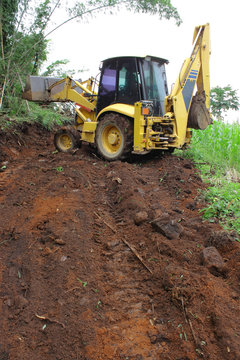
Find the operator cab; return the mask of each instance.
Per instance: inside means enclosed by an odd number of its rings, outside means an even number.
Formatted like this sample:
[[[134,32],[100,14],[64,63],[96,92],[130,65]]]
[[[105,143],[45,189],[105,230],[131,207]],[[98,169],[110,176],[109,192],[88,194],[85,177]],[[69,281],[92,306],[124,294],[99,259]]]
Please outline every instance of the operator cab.
[[[112,104],[119,103],[134,105],[134,103],[143,100],[153,101],[154,116],[162,116],[164,113],[164,102],[165,98],[168,94],[167,82],[166,78],[165,65],[168,61],[164,59],[150,56],[144,57],[120,57],[107,59],[102,62],[101,73],[98,96],[97,107],[97,114],[104,108]]]

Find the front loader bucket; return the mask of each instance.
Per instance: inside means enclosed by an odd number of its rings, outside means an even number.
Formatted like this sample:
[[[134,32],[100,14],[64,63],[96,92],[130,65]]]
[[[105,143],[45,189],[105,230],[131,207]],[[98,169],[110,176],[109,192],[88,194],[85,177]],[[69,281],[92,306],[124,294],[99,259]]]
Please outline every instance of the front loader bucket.
[[[64,90],[65,84],[64,79],[60,78],[47,77],[39,76],[28,76],[27,79],[24,92],[22,94],[22,98],[26,100],[38,102],[43,102],[47,103],[49,102],[60,101],[65,102],[69,100],[61,98],[57,99],[53,96]],[[83,91],[74,83],[76,82],[72,81],[72,86],[79,94]]]
[[[208,125],[212,124],[212,118],[211,120],[210,114],[206,106],[205,101],[205,95],[196,94],[193,98],[191,106],[189,113],[187,127],[195,129],[199,129],[202,130],[206,129]]]
[[[27,79],[24,92],[23,91],[22,98],[31,101],[47,102],[51,102],[49,87],[55,83],[63,79],[58,78],[55,78],[36,76],[28,76]],[[54,87],[54,92],[58,92],[63,90],[64,88],[64,82]]]

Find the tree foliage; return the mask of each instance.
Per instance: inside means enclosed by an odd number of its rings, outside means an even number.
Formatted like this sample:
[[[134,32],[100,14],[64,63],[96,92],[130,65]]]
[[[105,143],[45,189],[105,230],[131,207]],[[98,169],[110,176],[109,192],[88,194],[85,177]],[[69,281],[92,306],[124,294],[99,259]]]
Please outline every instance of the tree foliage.
[[[182,23],[181,19],[176,8],[172,5],[170,0],[87,0],[83,2],[77,2],[70,10],[70,14],[77,17],[80,17],[84,14],[94,9],[99,10],[103,10],[113,12],[120,9],[125,7],[127,10],[132,11],[139,13],[146,13],[154,15],[159,15],[160,19],[165,18],[167,19],[174,18],[178,26]]]
[[[37,74],[40,67],[47,57],[47,41],[44,37],[43,31],[46,26],[46,13],[50,13],[51,9],[49,6],[50,0],[46,0],[42,2],[33,9],[31,6],[31,0],[2,0],[0,7],[1,52],[0,59],[0,107],[10,108],[14,102],[12,97],[20,96],[22,89],[23,79],[26,74]]]
[[[239,103],[239,99],[237,94],[237,90],[233,90],[231,86],[229,85],[225,87],[220,87],[218,86],[212,89],[211,88],[210,97],[210,105],[211,113],[218,118],[221,119],[223,118],[223,114],[228,110],[238,110],[240,105]]]
[[[49,31],[51,23],[51,18],[56,9],[64,7],[67,0],[1,0],[0,5],[0,37],[1,41],[0,64],[0,110],[3,106],[10,109],[12,102],[12,97],[20,95],[25,76],[29,74],[35,75],[39,73],[39,70],[42,64],[47,58],[47,37],[54,31],[66,23],[74,19],[80,19],[84,16],[89,15],[97,15],[100,11],[111,12],[116,11],[124,7],[128,10],[145,13],[154,14],[158,14],[160,18],[174,19],[179,26],[181,20],[176,8],[172,7],[171,0],[86,0],[78,1],[69,9],[69,15],[66,20]],[[56,67],[60,64],[62,60],[57,60]],[[52,69],[47,69],[54,71],[53,66]]]
[[[0,9],[0,26],[2,42],[2,51],[10,45],[10,39],[14,32],[16,14],[18,9],[18,0],[11,0],[13,1],[5,0],[1,0]]]

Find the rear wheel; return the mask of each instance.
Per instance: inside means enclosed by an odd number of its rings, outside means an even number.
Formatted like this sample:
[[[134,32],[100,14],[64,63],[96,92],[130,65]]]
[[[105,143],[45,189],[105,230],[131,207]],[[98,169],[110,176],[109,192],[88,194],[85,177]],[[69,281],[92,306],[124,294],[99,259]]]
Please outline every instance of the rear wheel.
[[[126,158],[131,153],[133,145],[133,120],[129,119],[126,117],[116,113],[112,113],[110,114],[106,114],[103,119],[99,121],[96,132],[96,144],[98,151],[101,156],[107,160],[112,161]]]
[[[78,134],[75,134],[73,130],[67,129],[61,129],[57,131],[54,136],[54,144],[57,150],[61,152],[69,152],[80,146],[79,145]]]

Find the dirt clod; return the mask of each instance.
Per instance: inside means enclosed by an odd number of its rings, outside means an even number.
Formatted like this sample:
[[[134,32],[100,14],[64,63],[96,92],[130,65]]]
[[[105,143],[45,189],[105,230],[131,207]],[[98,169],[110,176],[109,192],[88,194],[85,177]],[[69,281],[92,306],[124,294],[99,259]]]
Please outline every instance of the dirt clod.
[[[178,220],[174,219],[173,220],[169,214],[164,214],[158,218],[157,219],[152,221],[152,225],[155,230],[160,233],[167,237],[169,239],[178,239],[182,232],[183,232],[183,228],[178,222]]]
[[[136,225],[139,225],[146,221],[147,221],[148,217],[148,213],[145,211],[139,211],[141,212],[137,212],[134,217],[134,221]]]

